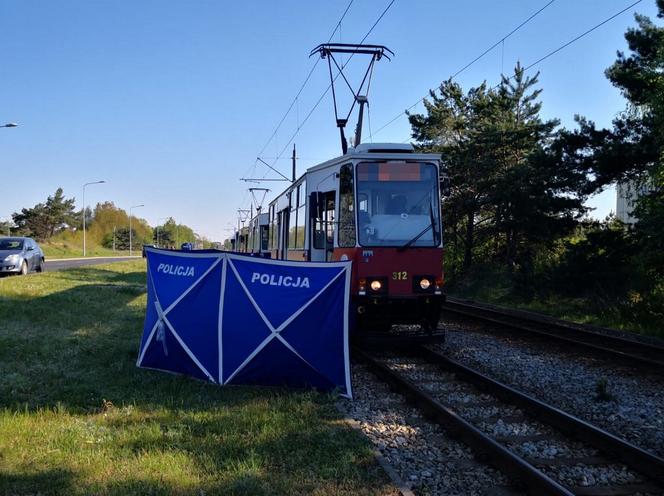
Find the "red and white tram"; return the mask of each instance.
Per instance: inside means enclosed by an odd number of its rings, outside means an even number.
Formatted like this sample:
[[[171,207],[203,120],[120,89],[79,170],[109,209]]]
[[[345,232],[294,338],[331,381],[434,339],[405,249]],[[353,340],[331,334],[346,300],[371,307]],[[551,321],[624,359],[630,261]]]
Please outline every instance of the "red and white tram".
[[[440,199],[440,156],[436,154],[416,153],[411,145],[397,144],[361,144],[341,156],[310,168],[280,195],[270,202],[266,216],[267,228],[267,248],[272,258],[306,261],[353,260],[352,297],[354,319],[358,330],[390,331],[392,324],[420,324],[418,332],[435,335],[443,297],[443,253]]]

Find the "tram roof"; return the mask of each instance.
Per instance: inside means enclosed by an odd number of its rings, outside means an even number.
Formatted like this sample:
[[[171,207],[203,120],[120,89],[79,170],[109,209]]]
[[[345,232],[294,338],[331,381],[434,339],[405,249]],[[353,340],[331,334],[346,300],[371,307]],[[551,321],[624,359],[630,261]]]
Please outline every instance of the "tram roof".
[[[347,153],[313,166],[307,169],[294,181],[287,187],[273,198],[268,204],[269,205],[276,203],[277,199],[297,187],[308,174],[352,160],[366,160],[387,159],[400,161],[411,160],[418,160],[422,161],[431,160],[439,160],[442,154],[436,153],[416,153],[414,148],[411,144],[395,143],[362,143],[356,147],[349,148]]]
[[[439,160],[441,155],[437,153],[416,153],[414,147],[410,144],[380,143],[362,143],[356,147],[348,149],[347,153],[311,167],[306,170],[305,174],[326,168],[348,160],[374,160],[383,158],[394,160]],[[296,183],[301,179],[299,177]]]

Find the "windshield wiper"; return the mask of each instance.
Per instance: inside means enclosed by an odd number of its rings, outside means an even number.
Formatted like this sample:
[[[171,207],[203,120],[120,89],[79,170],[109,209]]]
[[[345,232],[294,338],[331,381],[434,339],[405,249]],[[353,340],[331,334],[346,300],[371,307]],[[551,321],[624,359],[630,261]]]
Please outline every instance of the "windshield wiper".
[[[433,240],[435,244],[437,233],[435,229],[435,220],[433,212],[433,208],[430,202],[430,224],[424,229],[414,237],[405,244],[398,248],[397,247],[397,251],[403,251],[410,247],[414,243],[424,235],[429,230],[433,228],[434,232]]]

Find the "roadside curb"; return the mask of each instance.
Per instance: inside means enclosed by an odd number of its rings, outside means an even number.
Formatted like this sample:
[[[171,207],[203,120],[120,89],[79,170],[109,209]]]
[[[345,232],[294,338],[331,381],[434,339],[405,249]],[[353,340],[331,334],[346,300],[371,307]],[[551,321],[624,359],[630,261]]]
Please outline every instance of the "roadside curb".
[[[87,260],[110,259],[142,258],[141,255],[134,255],[130,256],[109,256],[87,257],[61,258],[55,259],[57,258],[50,258],[46,257],[46,262],[52,262],[75,261]]]

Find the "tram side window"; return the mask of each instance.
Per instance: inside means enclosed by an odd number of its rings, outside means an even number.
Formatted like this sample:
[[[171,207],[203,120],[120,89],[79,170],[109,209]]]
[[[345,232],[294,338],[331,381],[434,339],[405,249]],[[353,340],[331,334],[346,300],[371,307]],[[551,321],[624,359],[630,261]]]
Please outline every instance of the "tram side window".
[[[306,217],[305,219],[306,211],[306,186],[304,182],[298,186],[298,196],[297,221],[295,247],[297,249],[304,249],[305,245],[305,229]]]
[[[339,211],[339,247],[354,247],[356,244],[355,221],[354,202],[354,186],[353,169],[351,164],[347,164],[341,167],[339,185],[340,198]]]
[[[280,253],[281,258],[284,258],[288,243],[288,221],[289,209],[285,208],[277,213],[277,247]]]
[[[275,237],[276,225],[275,206],[271,205],[269,208],[268,225],[268,249],[272,250],[276,248],[276,242]]]
[[[268,225],[264,225],[260,227],[260,245],[261,243],[260,249],[261,251],[265,251],[269,249],[268,247],[269,243],[268,244],[269,238],[269,227]]]
[[[251,247],[250,251],[253,252],[257,252],[258,250],[258,246],[257,225],[257,221],[258,223],[257,219],[252,225],[251,230]]]
[[[304,249],[305,221],[305,205],[304,194],[305,186],[302,182],[291,194],[291,203],[289,225],[289,234],[288,245],[289,249]]]
[[[289,219],[288,246],[289,249],[295,249],[296,245],[296,239],[297,217],[296,194],[295,196],[292,191],[289,195],[290,201]]]
[[[317,249],[330,249],[333,247],[334,239],[335,217],[335,191],[331,191],[323,194],[322,200],[323,204],[321,212],[322,216],[315,219],[314,226],[314,231],[313,247]]]

